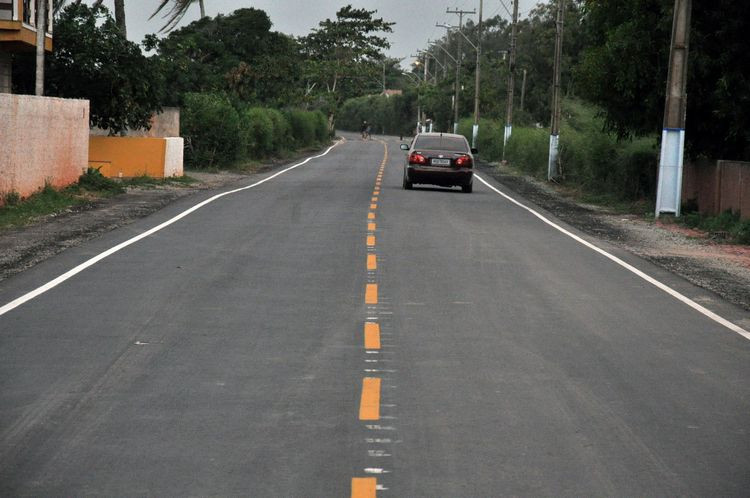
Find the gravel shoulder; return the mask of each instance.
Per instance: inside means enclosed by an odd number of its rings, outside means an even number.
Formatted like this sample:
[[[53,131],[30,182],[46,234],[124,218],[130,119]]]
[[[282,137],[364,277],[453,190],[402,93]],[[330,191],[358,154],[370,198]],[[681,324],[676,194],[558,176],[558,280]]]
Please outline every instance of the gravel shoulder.
[[[480,171],[491,176],[510,189],[569,224],[584,232],[635,254],[744,309],[750,311],[750,247],[724,243],[710,239],[706,233],[686,228],[680,225],[646,219],[638,215],[617,213],[597,206],[582,204],[567,197],[551,185],[517,173],[509,168],[498,164],[480,164]]]

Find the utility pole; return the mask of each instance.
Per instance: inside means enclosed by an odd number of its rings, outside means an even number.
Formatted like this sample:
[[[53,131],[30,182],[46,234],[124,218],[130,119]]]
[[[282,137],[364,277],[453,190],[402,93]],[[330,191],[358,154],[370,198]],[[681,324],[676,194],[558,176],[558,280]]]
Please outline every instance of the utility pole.
[[[525,92],[526,88],[526,83],[527,71],[525,68],[523,71],[522,86],[521,91],[520,104],[519,108],[522,113],[524,109]]]
[[[675,0],[665,104],[657,188],[656,217],[663,213],[672,213],[676,216],[680,216],[680,212],[685,132],[687,67],[691,10],[691,0]]]
[[[460,80],[460,75],[462,56],[462,39],[459,35],[457,39],[457,53],[456,76],[454,100],[454,121],[453,132],[457,133],[458,129],[459,113],[459,102]],[[476,12],[474,9],[470,11],[466,10],[461,10],[456,8],[455,10],[446,9],[446,13],[459,15],[459,32],[462,28],[463,22],[463,16],[466,14],[475,14]]]
[[[39,0],[37,6],[38,10],[36,13],[36,63],[35,86],[35,95],[40,96],[44,96],[44,75],[45,53],[46,31],[48,4],[48,0]]]
[[[382,87],[383,93],[385,96],[386,90],[386,61],[384,58],[383,62],[382,81]]]
[[[481,54],[482,32],[482,22],[483,0],[480,0],[479,9],[479,13],[477,29],[476,64],[475,75],[475,91],[474,114],[474,123],[472,133],[472,148],[476,148],[479,128],[479,111],[480,89],[480,72]]]
[[[421,102],[421,86],[427,82],[428,73],[427,66],[428,61],[426,53],[419,53],[416,55],[411,55],[411,57],[417,58],[417,62],[414,64],[418,66],[420,63],[419,59],[421,56],[424,60],[423,64],[424,66],[423,70],[424,74],[422,83],[417,86],[417,122],[416,133],[424,132],[424,120],[422,115]]]
[[[516,48],[518,9],[518,0],[513,0],[513,13],[511,33],[511,41],[509,61],[509,69],[507,97],[506,125],[504,130],[503,153],[503,160],[505,157],[505,150],[508,140],[512,133],[513,105],[514,95],[515,56]]]
[[[563,34],[564,4],[565,0],[558,0],[558,6],[556,28],[555,57],[554,62],[553,89],[550,141],[549,145],[548,174],[548,180],[554,180],[558,175],[559,132],[561,112],[560,109],[560,70]]]

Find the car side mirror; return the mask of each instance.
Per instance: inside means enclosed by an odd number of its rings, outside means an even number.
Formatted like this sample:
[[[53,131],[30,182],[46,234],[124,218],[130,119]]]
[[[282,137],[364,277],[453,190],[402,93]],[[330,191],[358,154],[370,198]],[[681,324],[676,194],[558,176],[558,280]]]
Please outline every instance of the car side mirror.
[[[471,148],[471,153],[474,154],[478,154],[478,149],[476,148]]]
[[[404,143],[400,144],[400,149],[403,150],[408,151],[409,149],[409,145],[407,144],[402,144]]]

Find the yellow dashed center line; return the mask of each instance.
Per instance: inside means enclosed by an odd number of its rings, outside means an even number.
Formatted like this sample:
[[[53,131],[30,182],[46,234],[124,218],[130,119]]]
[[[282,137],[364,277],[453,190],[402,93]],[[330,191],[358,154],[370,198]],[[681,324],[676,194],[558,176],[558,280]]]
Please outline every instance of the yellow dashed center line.
[[[388,149],[385,142],[381,142],[384,147],[384,156],[379,168],[371,198],[368,216],[366,243],[368,248],[366,267],[369,273],[368,278],[371,282],[376,278],[374,273],[377,268],[377,255],[375,254],[376,238],[374,233],[376,229],[376,215],[374,211],[377,209],[384,171],[388,158]],[[365,421],[380,419],[381,378],[365,377],[362,381],[362,389],[359,410],[359,419]],[[351,498],[375,498],[378,484],[375,477],[354,477],[351,481]],[[364,348],[369,352],[375,352],[381,348],[380,327],[379,323],[367,321],[364,325]],[[370,305],[378,305],[378,285],[374,283],[367,283],[365,291],[365,304]]]
[[[359,419],[362,420],[379,420],[380,416],[379,410],[380,406],[380,398],[381,378],[365,377],[362,383],[362,393],[360,402]]]
[[[351,487],[351,498],[373,498],[376,496],[377,480],[373,477],[368,477],[364,478],[352,478]]]
[[[366,322],[364,330],[364,339],[365,349],[372,350],[379,350],[381,346],[380,341],[380,327],[378,323],[372,322]]]
[[[366,304],[378,304],[378,289],[377,284],[366,284],[365,301]]]

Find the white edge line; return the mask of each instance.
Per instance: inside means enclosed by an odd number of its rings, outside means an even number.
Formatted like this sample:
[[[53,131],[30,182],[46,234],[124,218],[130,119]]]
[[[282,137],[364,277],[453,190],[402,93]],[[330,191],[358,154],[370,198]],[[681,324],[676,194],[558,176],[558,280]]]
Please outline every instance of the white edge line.
[[[704,307],[677,291],[606,251],[574,234],[553,222],[541,214],[519,202],[515,199],[500,191],[475,173],[475,177],[492,190],[516,205],[527,211],[545,223],[578,242],[602,255],[631,272],[707,317],[715,322],[740,335],[746,339],[750,340],[750,332],[724,318]]]
[[[56,278],[0,307],[0,316],[1,316],[57,286],[72,277],[109,256],[128,246],[161,230],[185,217],[208,204],[222,197],[258,186],[274,178],[305,164],[311,160],[325,156],[335,147],[344,142],[340,140],[336,142],[319,155],[311,156],[300,162],[286,168],[253,184],[217,194],[197,204],[166,221],[99,254],[74,267]]]

